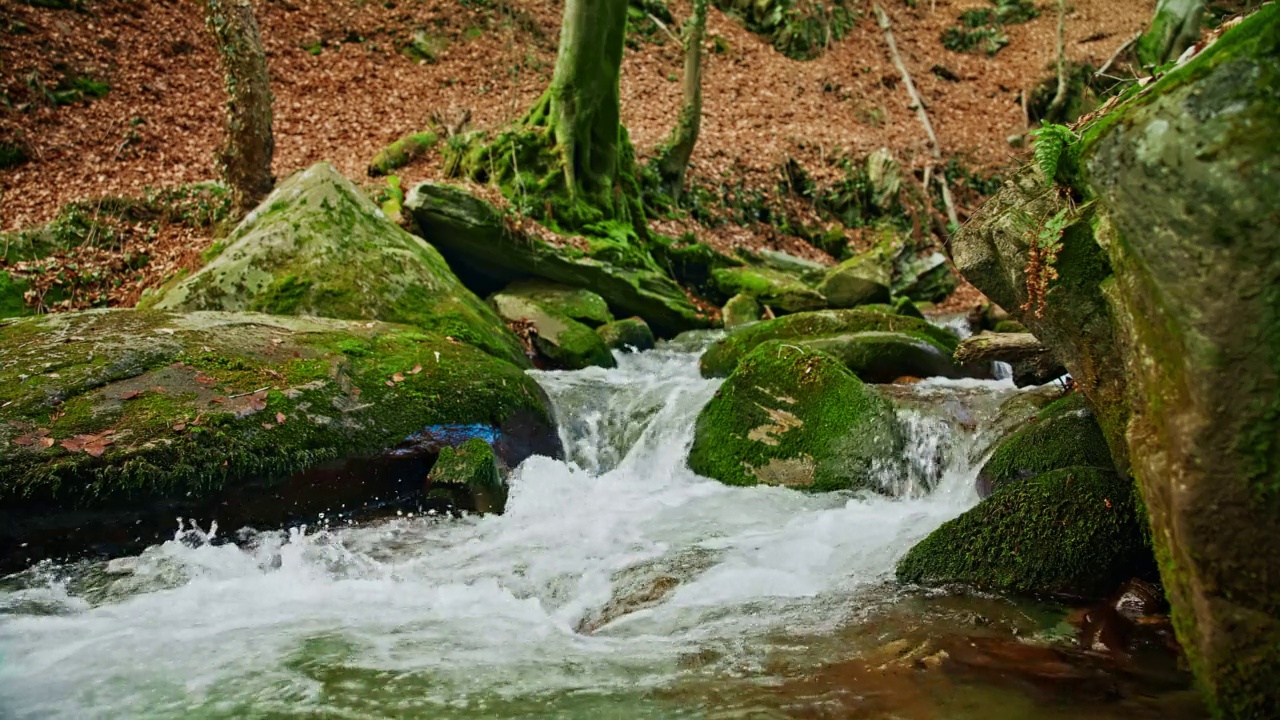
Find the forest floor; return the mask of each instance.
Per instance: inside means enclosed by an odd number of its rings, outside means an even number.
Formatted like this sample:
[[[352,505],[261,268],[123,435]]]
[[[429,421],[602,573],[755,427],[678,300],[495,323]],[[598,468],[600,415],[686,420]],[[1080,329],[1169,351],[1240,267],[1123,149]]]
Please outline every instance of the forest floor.
[[[194,7],[180,0],[83,0],[79,9],[49,9],[0,0],[0,65],[3,75],[0,140],[21,142],[31,160],[0,172],[0,230],[14,230],[50,221],[64,204],[109,195],[138,196],[148,187],[173,187],[214,178],[214,151],[221,138],[224,94],[210,37]],[[349,177],[369,185],[365,167],[378,150],[404,134],[428,128],[434,117],[449,119],[469,111],[472,128],[495,128],[519,117],[546,87],[555,61],[560,5],[536,0],[396,0],[271,0],[255,2],[275,92],[275,172],[279,178],[324,159]],[[765,189],[778,186],[780,166],[794,158],[820,183],[840,175],[839,161],[888,147],[906,169],[919,170],[928,159],[926,141],[867,2],[856,2],[861,17],[853,31],[813,61],[794,61],[712,6],[704,81],[704,118],[690,173],[693,182]],[[964,10],[989,6],[985,0],[918,0],[913,6],[887,1],[899,47],[931,114],[943,153],[981,176],[998,175],[1023,157],[1007,140],[1028,130],[1020,98],[1053,72],[1057,18],[1050,2],[1032,22],[1004,27],[1011,43],[993,57],[947,51],[940,38]],[[676,118],[680,100],[681,50],[662,33],[653,33],[626,51],[622,73],[623,119],[642,158],[662,142]],[[1067,54],[1072,60],[1100,65],[1150,19],[1155,1],[1073,0],[1067,22]],[[166,272],[196,265],[214,230],[186,228],[153,233],[151,255],[161,260],[152,275],[111,296],[111,304],[126,304]],[[770,247],[829,262],[832,258],[771,228],[727,224],[698,231],[717,248]],[[442,176],[437,155],[400,170],[402,186]],[[415,61],[399,51],[417,31],[435,47],[435,62]],[[84,86],[83,99],[60,105],[58,90]],[[689,13],[689,0],[668,3],[678,23]],[[971,193],[961,197],[962,220],[981,198]]]

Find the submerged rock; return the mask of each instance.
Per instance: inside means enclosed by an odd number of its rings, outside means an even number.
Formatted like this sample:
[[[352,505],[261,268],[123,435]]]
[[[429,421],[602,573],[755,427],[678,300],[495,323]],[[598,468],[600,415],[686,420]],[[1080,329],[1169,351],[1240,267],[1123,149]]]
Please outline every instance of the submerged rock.
[[[1102,432],[1080,393],[1073,393],[1048,405],[1029,423],[998,443],[992,456],[979,472],[977,483],[979,496],[986,497],[1005,484],[1022,481],[1050,471],[1075,466],[1090,467],[1113,472],[1114,466]]]
[[[372,320],[408,324],[471,344],[521,367],[529,367],[519,342],[486,305],[460,282],[435,248],[392,223],[357,187],[324,162],[286,179],[228,238],[226,249],[201,270],[143,304],[154,309],[186,311],[199,310],[253,311],[277,314]]]
[[[895,459],[902,451],[903,439],[893,408],[833,356],[811,349],[771,340],[756,346],[739,364],[698,417],[693,445],[689,454],[689,465],[695,472],[731,485],[778,485],[808,490],[881,489],[876,463]]]
[[[959,339],[954,335],[923,320],[873,309],[854,309],[795,314],[741,328],[708,348],[700,360],[701,373],[706,377],[728,376],[743,356],[763,342],[776,339],[835,351],[841,358],[849,360],[851,369],[868,373],[866,380],[887,382],[904,375],[925,376],[939,374],[957,378],[961,373],[949,361]]]
[[[597,328],[597,332],[609,348],[613,350],[630,351],[642,351],[654,348],[656,343],[653,333],[645,322],[639,318],[629,318],[610,323]]]
[[[574,370],[592,366],[615,367],[616,362],[606,343],[597,332],[590,327],[554,310],[552,306],[544,305],[529,298],[504,291],[492,296],[489,302],[500,317],[512,326],[524,329],[532,346],[548,368]]]
[[[958,583],[985,589],[1025,593],[1045,593],[1097,597],[1109,592],[1125,579],[1141,573],[1153,564],[1145,533],[1145,519],[1132,484],[1103,469],[1072,466],[1001,487],[976,507],[945,524],[911,549],[897,567],[897,578],[903,582],[931,585]]]
[[[455,271],[474,286],[494,291],[515,280],[535,277],[577,288],[587,288],[603,297],[610,308],[621,315],[642,317],[658,333],[668,338],[686,330],[707,327],[709,322],[645,251],[638,250],[630,244],[601,237],[558,237],[559,244],[512,229],[503,215],[490,204],[457,187],[424,183],[414,188],[404,204],[419,232],[447,258]]]
[[[438,494],[458,508],[479,513],[501,513],[505,507],[507,491],[499,473],[498,464],[492,447],[484,439],[476,437],[455,446],[448,446],[440,450],[438,457],[428,476],[428,497]]]
[[[117,310],[53,315],[9,321],[0,330],[0,468],[0,547],[15,548],[4,563],[31,557],[19,544],[48,542],[69,552],[94,543],[88,525],[138,539],[172,527],[174,517],[214,516],[249,524],[280,516],[280,509],[298,501],[281,489],[293,477],[351,458],[376,457],[443,425],[478,428],[504,445],[508,465],[534,454],[560,453],[548,399],[536,383],[517,367],[466,344],[404,325],[220,312],[177,313]],[[371,468],[362,473],[341,473],[344,502],[371,502],[382,487]],[[408,448],[392,453],[414,458],[422,454]],[[420,494],[425,467],[414,485]]]

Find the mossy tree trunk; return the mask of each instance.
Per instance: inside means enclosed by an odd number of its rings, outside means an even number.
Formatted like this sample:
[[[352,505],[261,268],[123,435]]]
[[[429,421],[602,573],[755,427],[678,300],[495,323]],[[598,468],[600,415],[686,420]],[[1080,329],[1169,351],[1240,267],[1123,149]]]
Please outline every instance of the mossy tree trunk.
[[[269,194],[274,185],[271,167],[274,148],[272,129],[272,99],[265,56],[256,20],[249,0],[205,0],[204,6],[207,24],[215,40],[228,94],[225,142],[217,157],[223,178],[231,191],[235,214],[243,217]]]
[[[1159,66],[1177,59],[1184,51],[1198,41],[1206,8],[1204,0],[1159,0],[1150,28],[1138,41],[1137,52],[1139,59],[1144,66],[1151,67]]]
[[[677,123],[657,159],[657,170],[661,180],[663,191],[677,200],[682,192],[686,171],[699,134],[702,109],[702,46],[705,30],[708,0],[693,0],[693,14],[686,27],[684,39],[684,58],[683,103]]]
[[[497,184],[520,211],[533,216],[560,231],[585,231],[600,235],[613,235],[599,223],[628,224],[640,237],[645,237],[645,224],[634,174],[634,152],[620,118],[620,78],[627,20],[627,0],[566,0],[557,61],[550,87],[521,121],[489,142],[476,134],[470,142],[456,143],[446,150],[447,172]]]

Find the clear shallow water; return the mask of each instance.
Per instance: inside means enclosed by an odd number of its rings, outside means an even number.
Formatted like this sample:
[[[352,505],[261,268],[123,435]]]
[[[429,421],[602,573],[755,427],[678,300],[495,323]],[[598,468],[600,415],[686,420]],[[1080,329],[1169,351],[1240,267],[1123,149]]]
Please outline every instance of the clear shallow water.
[[[112,564],[41,565],[0,582],[0,718],[108,718],[851,717],[1024,717],[991,713],[1038,703],[1023,691],[950,684],[939,672],[922,671],[892,643],[975,629],[1000,635],[1044,633],[1060,619],[1060,611],[992,599],[940,600],[905,594],[890,581],[895,562],[915,541],[978,501],[972,485],[985,434],[1001,398],[1015,391],[1006,383],[927,383],[894,392],[913,396],[901,406],[913,449],[906,458],[885,459],[884,480],[899,496],[808,495],[777,488],[732,488],[695,476],[684,464],[696,414],[720,384],[698,377],[695,349],[668,348],[621,357],[619,369],[536,374],[556,403],[569,461],[532,458],[515,471],[506,515],[476,518],[403,517],[367,526],[244,533],[239,544],[210,544],[199,529]]]

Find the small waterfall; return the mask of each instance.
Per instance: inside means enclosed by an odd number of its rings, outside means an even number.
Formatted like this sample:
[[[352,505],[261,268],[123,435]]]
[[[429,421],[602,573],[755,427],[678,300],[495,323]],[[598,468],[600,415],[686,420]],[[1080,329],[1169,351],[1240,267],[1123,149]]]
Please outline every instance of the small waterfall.
[[[883,601],[895,563],[912,544],[977,501],[969,457],[1009,385],[957,380],[880,388],[899,405],[908,451],[881,468],[888,494],[808,494],[774,487],[734,488],[694,475],[685,464],[697,414],[720,384],[699,376],[696,359],[704,341],[620,357],[617,369],[534,373],[553,399],[568,455],[565,462],[533,456],[513,472],[506,515],[457,519],[400,517],[370,524],[264,531],[217,529],[238,543],[212,544],[199,528],[181,527],[174,540],[112,563],[44,564],[0,581],[0,716],[18,718],[243,716],[247,714],[469,718],[562,715],[593,717],[625,705],[631,717],[672,717],[670,705],[652,706],[651,690],[681,682],[691,658],[729,679],[764,671],[768,653],[814,643]]]

